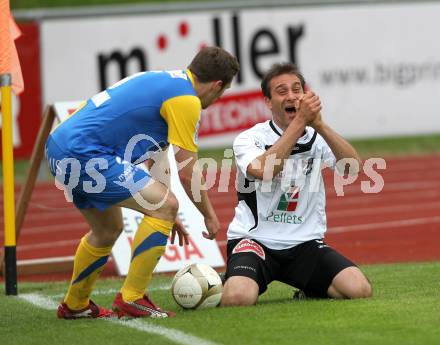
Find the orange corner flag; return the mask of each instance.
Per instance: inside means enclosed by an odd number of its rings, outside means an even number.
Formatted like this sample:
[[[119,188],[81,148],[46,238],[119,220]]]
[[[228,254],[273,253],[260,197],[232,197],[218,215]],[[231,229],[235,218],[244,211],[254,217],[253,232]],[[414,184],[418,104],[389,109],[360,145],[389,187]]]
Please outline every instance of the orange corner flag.
[[[9,4],[9,0],[0,0],[0,74],[11,74],[12,84],[12,89],[17,95],[24,91],[24,84],[19,59],[14,42],[21,34],[19,29],[10,13]]]

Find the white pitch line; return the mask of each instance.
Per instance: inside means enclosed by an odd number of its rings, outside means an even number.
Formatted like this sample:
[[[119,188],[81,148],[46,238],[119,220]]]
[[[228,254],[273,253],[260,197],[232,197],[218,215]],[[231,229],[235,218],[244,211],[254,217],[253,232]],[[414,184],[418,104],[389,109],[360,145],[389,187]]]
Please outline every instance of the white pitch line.
[[[178,344],[187,345],[216,345],[218,344],[183,332],[175,329],[171,329],[145,322],[138,319],[134,319],[126,321],[123,320],[109,319],[110,322],[114,323],[135,329],[141,331],[152,334],[160,335]]]
[[[30,294],[21,294],[20,293],[19,298],[24,300],[40,308],[47,310],[56,310],[58,304],[51,299],[41,295],[33,293],[28,293]]]
[[[113,318],[103,318],[102,320],[114,323],[123,326],[138,330],[139,331],[159,335],[178,344],[187,345],[220,345],[217,343],[203,339],[178,330],[152,324],[151,322],[147,322],[144,320],[137,319],[125,320],[120,320]],[[49,310],[57,310],[57,304],[51,298],[38,294],[30,293],[28,294],[23,294],[19,295],[19,298],[42,309]]]
[[[93,296],[98,295],[109,295],[118,293],[121,290],[117,289],[96,289],[98,290],[93,290],[92,294]],[[165,284],[161,285],[155,286],[148,288],[148,292],[157,291],[169,290],[172,286],[169,284]],[[64,292],[63,294],[60,294],[50,295],[50,297],[55,298],[61,298],[65,296]]]

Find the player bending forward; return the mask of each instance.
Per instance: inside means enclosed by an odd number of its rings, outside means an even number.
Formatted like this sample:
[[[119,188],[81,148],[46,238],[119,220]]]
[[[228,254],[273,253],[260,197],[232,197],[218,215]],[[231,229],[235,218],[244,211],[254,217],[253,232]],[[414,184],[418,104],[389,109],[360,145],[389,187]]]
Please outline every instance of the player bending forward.
[[[319,97],[311,91],[304,92],[305,80],[294,64],[286,63],[274,65],[263,78],[261,85],[266,103],[272,113],[272,119],[258,124],[242,133],[235,139],[233,147],[238,171],[238,205],[235,210],[235,216],[228,228],[227,263],[226,279],[221,306],[251,305],[256,303],[259,295],[266,291],[268,283],[276,280],[300,289],[308,298],[363,298],[372,296],[372,289],[367,279],[355,264],[327,245],[323,240],[326,231],[325,192],[321,171],[321,164],[333,168],[340,159],[349,158],[361,163],[358,154],[350,144],[330,128],[321,118],[321,103]],[[352,169],[352,164],[349,173],[358,173]]]
[[[63,184],[70,193],[74,203],[90,226],[90,232],[82,238],[75,255],[72,280],[63,302],[58,306],[58,318],[71,319],[83,317],[105,317],[113,315],[112,311],[96,305],[90,298],[95,282],[107,261],[113,246],[123,228],[121,207],[130,208],[145,214],[133,240],[129,271],[121,289],[114,299],[113,306],[119,316],[126,315],[133,317],[168,317],[174,314],[162,310],[152,302],[145,292],[153,271],[164,251],[170,232],[179,235],[180,242],[187,241],[187,234],[183,228],[174,225],[179,203],[165,184],[135,165],[143,161],[154,171],[154,153],[166,148],[170,142],[179,149],[175,153],[176,162],[183,168],[178,172],[182,185],[203,216],[208,233],[203,234],[206,238],[213,239],[221,226],[205,191],[201,191],[201,197],[190,192],[192,183],[204,183],[197,161],[197,134],[201,110],[216,101],[230,85],[239,68],[237,59],[219,47],[208,47],[200,50],[186,70],[141,72],[122,80],[88,100],[80,109],[64,122],[50,135],[46,144],[46,154],[52,174],[56,176],[58,183]],[[158,155],[164,158],[166,154]]]

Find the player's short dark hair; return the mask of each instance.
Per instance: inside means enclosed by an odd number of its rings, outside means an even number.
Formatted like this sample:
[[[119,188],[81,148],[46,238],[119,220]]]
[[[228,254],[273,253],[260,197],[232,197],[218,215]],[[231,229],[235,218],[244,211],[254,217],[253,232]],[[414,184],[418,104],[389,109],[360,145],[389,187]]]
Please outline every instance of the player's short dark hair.
[[[225,85],[231,83],[233,78],[239,72],[239,64],[236,58],[228,52],[219,47],[213,46],[209,47],[205,47],[200,50],[193,59],[188,68],[197,78],[201,83],[221,80]]]
[[[271,97],[269,84],[272,79],[280,75],[285,74],[294,74],[299,78],[301,85],[304,91],[305,84],[305,80],[303,76],[296,65],[290,62],[285,63],[279,63],[273,64],[271,68],[265,73],[261,82],[261,88],[264,96],[270,99]]]

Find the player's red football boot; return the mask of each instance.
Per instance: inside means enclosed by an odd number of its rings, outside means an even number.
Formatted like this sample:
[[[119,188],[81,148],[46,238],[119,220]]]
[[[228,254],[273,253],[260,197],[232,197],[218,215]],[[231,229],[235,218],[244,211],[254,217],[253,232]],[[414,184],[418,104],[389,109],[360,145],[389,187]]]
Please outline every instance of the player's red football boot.
[[[87,307],[80,310],[72,310],[68,307],[66,303],[62,302],[58,307],[57,312],[57,317],[61,319],[66,319],[73,320],[71,319],[91,318],[100,318],[115,317],[116,315],[112,310],[101,307],[97,305],[92,301],[90,300],[89,304]]]
[[[173,312],[168,311],[164,311],[159,307],[152,302],[147,295],[142,296],[144,297],[133,302],[125,302],[122,298],[122,294],[118,293],[115,298],[112,306],[113,310],[117,313],[119,318],[124,316],[137,318],[138,317],[164,318],[169,317],[174,317],[176,314]]]

